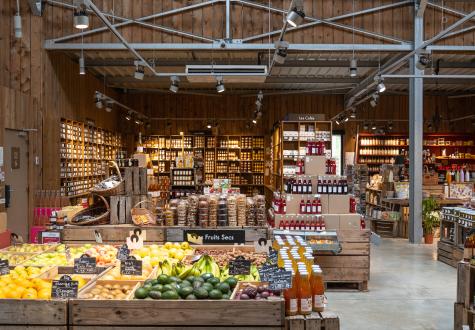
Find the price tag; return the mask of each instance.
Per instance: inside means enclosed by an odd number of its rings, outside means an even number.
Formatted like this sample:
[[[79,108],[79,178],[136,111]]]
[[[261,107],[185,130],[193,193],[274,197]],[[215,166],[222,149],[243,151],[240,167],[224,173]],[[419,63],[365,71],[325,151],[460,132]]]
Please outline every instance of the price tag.
[[[128,275],[141,276],[142,274],[142,261],[138,260],[134,257],[133,256],[129,256],[126,260],[122,261],[121,260],[120,271],[121,275]]]
[[[274,290],[280,290],[290,288],[292,287],[292,272],[290,271],[286,271],[283,269],[279,268],[278,270],[270,273],[268,277],[267,282],[269,282],[269,289]]]
[[[261,282],[268,282],[269,274],[274,272],[278,270],[278,266],[276,265],[264,264],[258,271],[259,273]]]
[[[58,299],[77,298],[78,292],[78,281],[73,281],[70,276],[64,275],[58,280],[52,280],[52,286],[51,297]]]
[[[127,246],[126,244],[123,244],[118,250],[116,258],[120,261],[128,260],[126,259],[129,257],[130,251]]]
[[[103,243],[103,241],[101,233],[99,231],[95,230],[94,233],[96,243],[101,244]]]
[[[10,273],[9,262],[8,260],[0,260],[0,275],[8,275]]]
[[[236,259],[229,262],[229,274],[232,275],[249,275],[250,273],[251,261],[247,260],[243,257],[239,255]]]
[[[267,258],[266,263],[269,264],[277,265],[278,259],[278,255],[277,251],[273,249],[270,246],[269,250],[269,254]]]
[[[256,253],[264,253],[269,254],[270,250],[272,247],[272,241],[264,238],[260,238],[258,241],[254,241],[254,248]]]
[[[95,257],[91,257],[85,254],[84,253],[81,257],[74,260],[74,273],[77,274],[96,274],[97,272],[96,258]]]

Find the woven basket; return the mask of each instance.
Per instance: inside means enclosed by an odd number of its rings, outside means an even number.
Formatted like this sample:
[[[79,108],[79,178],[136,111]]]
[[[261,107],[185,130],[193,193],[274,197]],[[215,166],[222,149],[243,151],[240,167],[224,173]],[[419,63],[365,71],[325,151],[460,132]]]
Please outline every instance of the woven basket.
[[[125,182],[122,176],[119,168],[116,162],[114,161],[110,161],[110,165],[115,169],[119,178],[119,184],[114,187],[106,189],[101,189],[93,188],[91,189],[91,193],[107,197],[118,195],[121,195],[125,193]]]
[[[78,212],[74,216],[71,220],[71,224],[79,226],[90,225],[95,225],[110,224],[110,207],[108,202],[103,196],[96,194],[103,202],[105,207],[105,211],[101,214],[90,220],[78,222],[75,220],[79,217],[85,215],[95,215],[99,211],[104,210],[104,206],[93,206]]]
[[[150,203],[150,201],[146,200],[145,200],[138,203],[131,209],[131,213],[132,221],[135,225],[141,226],[148,225],[155,225],[156,223],[156,218],[152,211],[146,208],[139,207],[139,205],[143,204],[144,203]]]

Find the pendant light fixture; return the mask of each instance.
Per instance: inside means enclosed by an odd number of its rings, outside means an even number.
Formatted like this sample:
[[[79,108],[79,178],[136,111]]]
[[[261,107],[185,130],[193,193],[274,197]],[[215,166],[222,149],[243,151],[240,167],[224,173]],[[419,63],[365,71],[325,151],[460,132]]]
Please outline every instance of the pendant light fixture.
[[[73,24],[75,28],[83,30],[89,27],[89,19],[84,1],[80,1],[74,10],[73,17]]]
[[[170,78],[171,82],[171,86],[170,84],[169,90],[174,93],[177,93],[179,89],[179,81],[180,81],[178,76],[171,76]]]
[[[288,13],[286,19],[287,23],[293,27],[295,27],[303,23],[305,16],[305,14],[303,10],[303,0],[294,0],[291,5],[291,8]]]
[[[223,93],[225,90],[224,82],[223,81],[223,77],[221,76],[217,76],[216,79],[217,80],[216,89],[218,93]]]

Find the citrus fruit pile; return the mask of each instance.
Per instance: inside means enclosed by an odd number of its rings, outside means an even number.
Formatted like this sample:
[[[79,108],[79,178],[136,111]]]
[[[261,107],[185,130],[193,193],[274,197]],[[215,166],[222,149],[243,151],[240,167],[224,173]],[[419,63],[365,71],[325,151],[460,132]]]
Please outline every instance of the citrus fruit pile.
[[[17,266],[7,275],[0,276],[0,298],[23,299],[50,299],[51,295],[51,281],[35,278],[33,278],[44,271],[44,269],[36,267],[29,267]]]

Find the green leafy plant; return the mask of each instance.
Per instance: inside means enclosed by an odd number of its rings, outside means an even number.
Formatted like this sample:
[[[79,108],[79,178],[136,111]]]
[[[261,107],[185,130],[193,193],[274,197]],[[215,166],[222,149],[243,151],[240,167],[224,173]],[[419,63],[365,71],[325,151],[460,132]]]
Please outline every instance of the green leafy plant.
[[[427,235],[433,234],[434,228],[438,226],[440,217],[438,210],[439,206],[436,200],[432,197],[429,198],[422,201],[422,223],[424,234]]]

